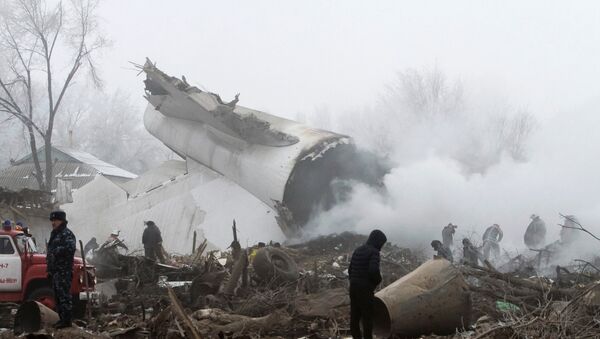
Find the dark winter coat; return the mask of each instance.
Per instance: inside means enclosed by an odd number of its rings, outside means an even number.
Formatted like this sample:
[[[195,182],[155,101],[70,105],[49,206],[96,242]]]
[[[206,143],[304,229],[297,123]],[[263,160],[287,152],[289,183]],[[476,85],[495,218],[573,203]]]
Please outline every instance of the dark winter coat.
[[[157,244],[162,243],[161,231],[160,230],[156,225],[152,223],[152,224],[149,223],[143,233],[142,238],[142,242],[145,248],[146,247],[155,247]]]
[[[366,243],[356,249],[353,253],[348,270],[349,277],[351,286],[358,286],[370,289],[373,292],[382,279],[380,272],[380,250],[387,240],[387,239],[384,233],[378,230],[371,231],[371,233]]]
[[[438,256],[443,258],[451,262],[453,262],[453,255],[451,250],[445,246],[444,245],[440,245],[436,250]]]
[[[479,260],[483,261],[483,257],[482,256],[476,248],[469,242],[470,243],[464,244],[463,242],[463,259],[464,263],[469,264],[467,265],[477,266]]]
[[[546,226],[544,221],[539,217],[535,217],[528,226],[524,235],[524,241],[527,247],[532,248],[538,248],[543,245],[545,239],[546,233]]]
[[[57,229],[52,230],[50,238],[48,242],[47,251],[47,272],[51,274],[63,272],[71,272],[73,266],[74,256],[76,248],[76,239],[71,230],[67,228],[67,222],[63,222]]]

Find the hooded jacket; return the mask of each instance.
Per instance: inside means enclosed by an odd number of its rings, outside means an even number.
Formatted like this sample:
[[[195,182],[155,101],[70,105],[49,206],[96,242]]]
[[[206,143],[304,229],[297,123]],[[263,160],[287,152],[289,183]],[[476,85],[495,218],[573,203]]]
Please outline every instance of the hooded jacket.
[[[364,287],[374,291],[378,284],[381,283],[382,278],[380,272],[380,250],[387,240],[385,234],[379,230],[374,230],[371,233],[366,243],[356,249],[353,253],[348,270],[349,277],[351,285]]]
[[[538,216],[531,219],[532,220],[528,226],[524,235],[524,241],[527,247],[532,248],[536,248],[543,244],[545,239],[546,233],[546,226],[544,221]]]

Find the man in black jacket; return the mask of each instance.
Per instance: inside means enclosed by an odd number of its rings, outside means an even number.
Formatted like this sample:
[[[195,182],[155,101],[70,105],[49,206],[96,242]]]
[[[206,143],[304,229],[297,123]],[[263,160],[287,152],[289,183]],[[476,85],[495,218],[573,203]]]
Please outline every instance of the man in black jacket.
[[[61,319],[53,326],[56,328],[71,327],[72,305],[72,297],[70,292],[73,275],[73,264],[76,247],[76,239],[73,233],[67,227],[66,213],[63,211],[55,211],[50,214],[50,219],[53,229],[50,236],[47,247],[47,273],[53,289],[56,302],[57,313]]]
[[[366,243],[355,250],[352,256],[348,271],[350,282],[351,322],[350,326],[353,338],[363,338],[367,339],[372,338],[372,329],[373,325],[372,316],[375,289],[382,279],[380,272],[380,250],[387,240],[385,234],[379,230],[373,230]],[[360,322],[362,318],[363,330],[361,335]]]
[[[144,222],[147,226],[142,235],[142,240],[145,252],[145,256],[151,260],[155,260],[158,258],[161,263],[164,262],[164,257],[162,251],[162,240],[161,231],[153,221]]]

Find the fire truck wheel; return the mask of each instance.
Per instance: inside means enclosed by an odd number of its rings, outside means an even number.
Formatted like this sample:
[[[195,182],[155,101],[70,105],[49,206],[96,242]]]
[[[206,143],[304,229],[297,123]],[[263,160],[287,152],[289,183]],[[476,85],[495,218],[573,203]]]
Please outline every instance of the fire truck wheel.
[[[56,305],[52,288],[48,287],[39,287],[32,291],[29,295],[28,300],[32,300],[37,301],[54,310]]]

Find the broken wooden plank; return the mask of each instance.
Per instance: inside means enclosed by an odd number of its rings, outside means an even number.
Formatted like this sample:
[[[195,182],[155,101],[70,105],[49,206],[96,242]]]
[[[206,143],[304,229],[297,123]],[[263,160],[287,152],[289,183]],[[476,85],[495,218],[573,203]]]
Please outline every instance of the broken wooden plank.
[[[202,337],[196,328],[191,320],[185,312],[179,301],[172,288],[167,286],[168,294],[172,304],[174,312],[180,319],[186,327],[186,332],[187,336],[196,339],[202,339]]]

